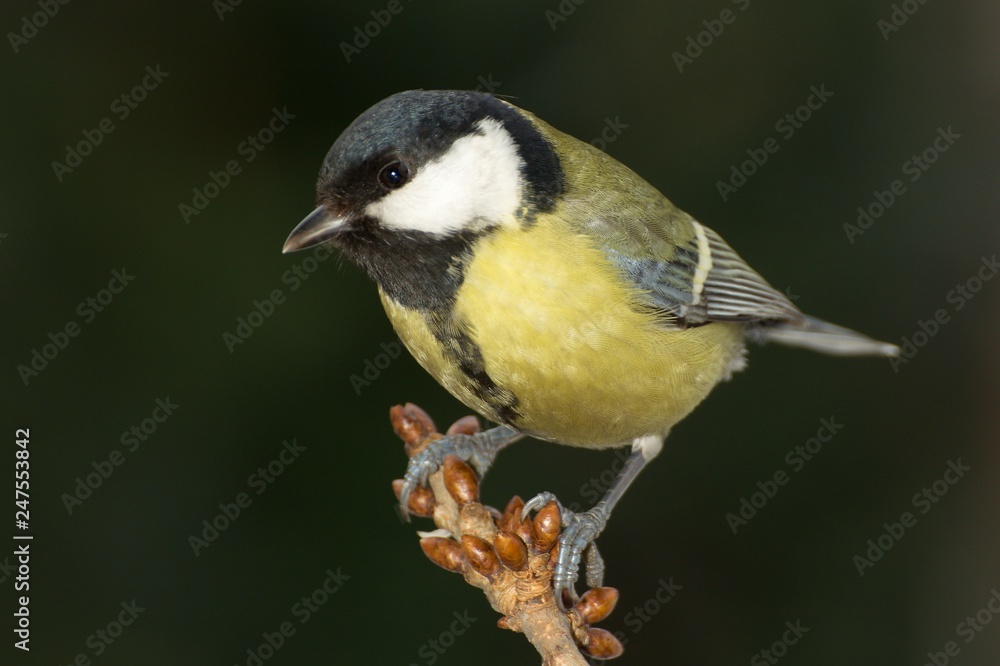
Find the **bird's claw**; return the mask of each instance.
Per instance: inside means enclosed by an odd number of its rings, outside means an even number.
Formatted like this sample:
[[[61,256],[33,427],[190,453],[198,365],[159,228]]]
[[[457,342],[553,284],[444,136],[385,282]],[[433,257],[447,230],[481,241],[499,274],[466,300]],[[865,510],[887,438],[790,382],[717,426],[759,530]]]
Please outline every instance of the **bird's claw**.
[[[481,439],[478,433],[473,435],[455,434],[445,436],[431,442],[422,450],[410,458],[399,496],[400,513],[404,520],[409,520],[409,504],[410,496],[417,487],[426,486],[430,476],[440,468],[448,455],[454,455],[472,466],[481,478],[496,458],[497,448],[490,445],[490,441]]]
[[[572,512],[565,508],[554,494],[546,491],[540,493],[525,503],[520,516],[522,522],[526,520],[531,512],[541,510],[544,506],[550,502],[555,502],[560,512],[562,523],[564,526],[568,516],[573,516]]]
[[[579,598],[575,589],[582,554],[587,553],[586,571],[587,585],[592,588],[601,587],[603,583],[604,563],[597,549],[595,541],[607,524],[607,513],[602,502],[590,510],[577,513],[563,507],[557,498],[551,492],[543,492],[526,502],[522,512],[522,521],[526,518],[530,511],[539,509],[551,501],[555,502],[560,510],[563,529],[559,536],[559,549],[553,577],[553,583],[555,598],[560,608],[566,612]],[[564,594],[569,596],[571,603],[567,605],[564,599]]]

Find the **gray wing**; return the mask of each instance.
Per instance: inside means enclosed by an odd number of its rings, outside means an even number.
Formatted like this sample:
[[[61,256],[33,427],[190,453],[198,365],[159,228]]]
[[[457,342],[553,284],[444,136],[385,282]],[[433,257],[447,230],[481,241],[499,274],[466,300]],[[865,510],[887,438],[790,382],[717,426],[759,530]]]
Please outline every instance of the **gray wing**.
[[[875,340],[852,330],[805,315],[755,271],[714,231],[690,218],[695,233],[684,242],[675,244],[669,258],[637,257],[611,248],[607,255],[647,294],[648,304],[666,315],[666,325],[673,328],[685,328],[715,322],[743,322],[746,336],[758,342],[772,341],[789,346],[806,348],[828,354],[848,356],[861,355],[896,356],[899,352],[897,346]]]
[[[675,325],[682,327],[694,326],[712,322],[800,322],[806,318],[785,296],[774,288],[745,262],[717,233],[691,219],[694,232],[688,240],[675,246],[669,259],[654,256],[637,257],[609,249],[608,256],[648,294],[649,305],[664,312]]]

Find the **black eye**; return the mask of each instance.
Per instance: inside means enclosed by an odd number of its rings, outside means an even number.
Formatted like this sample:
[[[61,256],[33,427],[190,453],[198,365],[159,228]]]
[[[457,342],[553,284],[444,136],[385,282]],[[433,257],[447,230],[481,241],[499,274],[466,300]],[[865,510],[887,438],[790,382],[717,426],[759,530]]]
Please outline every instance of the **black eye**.
[[[400,161],[396,161],[388,164],[381,169],[378,177],[381,184],[388,189],[395,189],[400,187],[408,181],[409,177],[409,169],[405,162]]]

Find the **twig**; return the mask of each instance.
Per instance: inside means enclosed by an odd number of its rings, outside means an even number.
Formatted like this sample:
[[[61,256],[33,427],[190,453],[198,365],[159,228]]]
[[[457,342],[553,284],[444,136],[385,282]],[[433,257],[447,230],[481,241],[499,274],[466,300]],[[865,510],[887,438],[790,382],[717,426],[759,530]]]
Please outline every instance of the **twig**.
[[[448,455],[442,468],[430,476],[428,488],[419,488],[411,495],[409,506],[411,513],[432,518],[437,527],[448,532],[450,536],[425,536],[419,544],[433,562],[450,571],[462,573],[468,583],[482,590],[492,607],[504,616],[497,622],[499,627],[523,633],[543,657],[543,666],[576,666],[588,664],[580,651],[601,659],[611,659],[622,654],[622,646],[610,632],[589,626],[604,619],[613,609],[619,593],[612,587],[590,589],[571,610],[563,613],[556,604],[552,582],[560,529],[559,507],[552,501],[532,519],[521,521],[522,499],[514,496],[503,513],[479,503],[479,481],[472,469],[456,457]],[[440,436],[429,416],[415,404],[392,407],[390,416],[395,432],[405,441],[407,454],[411,457]],[[473,434],[480,429],[475,417],[464,417],[451,426],[446,434]],[[392,484],[398,498],[403,481],[397,480]]]

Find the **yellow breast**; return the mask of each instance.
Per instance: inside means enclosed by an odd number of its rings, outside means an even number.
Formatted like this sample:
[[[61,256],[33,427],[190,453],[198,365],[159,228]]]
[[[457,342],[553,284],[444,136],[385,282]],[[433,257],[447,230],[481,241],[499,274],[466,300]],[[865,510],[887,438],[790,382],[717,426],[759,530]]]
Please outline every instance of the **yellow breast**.
[[[663,433],[691,411],[728,372],[732,362],[742,354],[742,337],[739,325],[715,323],[683,330],[667,330],[660,319],[637,302],[640,292],[624,281],[590,237],[560,229],[560,219],[544,215],[529,229],[504,228],[480,240],[456,297],[454,317],[466,325],[473,341],[480,347],[486,371],[495,384],[516,396],[519,419],[512,425],[534,436],[567,444],[595,447],[616,445],[643,435]],[[491,407],[475,395],[468,377],[446,355],[421,314],[406,310],[383,294],[383,304],[401,339],[421,365],[464,404],[495,420]]]

